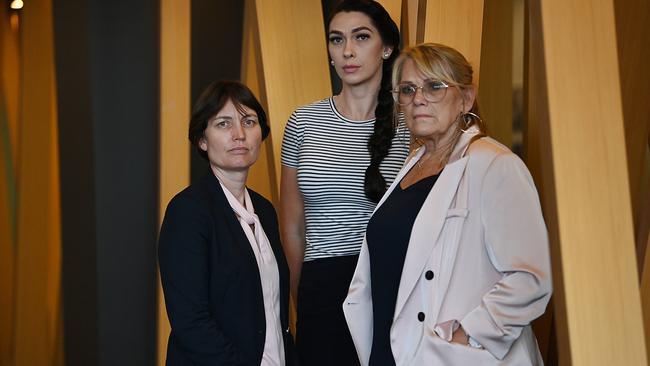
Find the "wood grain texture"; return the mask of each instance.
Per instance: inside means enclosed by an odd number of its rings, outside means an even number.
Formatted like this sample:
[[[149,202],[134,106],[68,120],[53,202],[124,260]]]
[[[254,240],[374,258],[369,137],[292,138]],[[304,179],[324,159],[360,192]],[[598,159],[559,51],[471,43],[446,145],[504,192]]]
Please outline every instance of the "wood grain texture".
[[[572,365],[647,365],[634,247],[633,226],[626,159],[625,137],[619,78],[613,3],[609,1],[571,1],[547,0],[537,3],[540,10],[548,104],[549,140],[542,142],[551,145],[555,197],[562,267],[563,296]]]
[[[402,20],[402,2],[407,0],[377,0],[387,11],[390,15],[393,20],[399,28]]]
[[[258,26],[254,0],[246,0],[244,10],[242,57],[241,74],[241,81],[249,87],[257,97],[268,113],[268,102],[265,94],[264,79],[260,49]],[[279,207],[279,199],[278,194],[279,190],[277,186],[279,170],[276,170],[273,159],[273,147],[271,138],[267,138],[262,144],[258,159],[254,165],[250,169],[246,185],[273,202],[275,207]]]
[[[478,94],[478,99],[482,117],[488,126],[490,136],[511,148],[513,139],[513,1],[487,1],[484,6],[480,69],[483,70],[483,78]]]
[[[646,61],[650,58],[650,48],[648,44],[650,37],[650,2],[646,0],[614,0],[616,27],[621,93],[624,120],[628,171],[633,220],[635,229],[637,261],[641,278],[641,295],[644,317],[644,324],[646,339],[646,350],[650,350],[650,275],[648,243],[650,238],[650,154],[649,150],[650,140],[650,104],[647,99],[650,94],[650,69]]]
[[[553,163],[553,152],[549,145],[550,138],[547,81],[544,56],[540,6],[538,1],[530,1],[526,13],[527,17],[525,59],[524,64],[526,85],[524,89],[525,111],[527,119],[524,129],[524,156],[526,163],[530,170],[539,193],[544,216],[549,234],[549,240],[552,262],[554,293],[552,299],[553,304],[547,308],[547,312],[553,311],[553,317],[556,330],[555,337],[555,344],[551,342],[546,350],[539,345],[548,365],[571,365],[571,347],[567,325],[562,266],[562,254],[559,235],[559,227],[555,187],[555,175]]]
[[[292,111],[299,106],[324,98],[331,94],[325,32],[320,0],[281,0],[275,1],[255,0],[261,60],[263,74],[264,90],[271,129],[270,142],[273,148],[271,157],[274,166],[277,185],[279,187],[280,150],[285,125]]]
[[[424,42],[442,43],[458,50],[468,59],[474,68],[474,83],[479,86],[479,79],[481,59],[481,46],[483,19],[484,0],[427,0],[424,30]]]
[[[16,274],[15,349],[15,365],[57,365],[62,363],[61,314],[61,267],[61,250],[58,149],[52,20],[52,0],[33,0],[22,11],[22,32],[21,107],[19,120],[22,125],[29,126],[29,134],[21,134],[19,139],[18,214]]]
[[[160,158],[159,197],[159,225],[162,221],[167,204],[173,196],[189,184],[190,168],[190,148],[187,136],[187,132],[190,116],[190,21],[190,2],[182,0],[163,0],[160,4],[160,137],[159,154]],[[158,336],[157,365],[165,365],[168,336],[170,332],[170,325],[167,317],[162,289],[158,278]]]
[[[15,166],[17,155],[17,113],[19,106],[18,98],[20,94],[18,79],[20,75],[18,46],[20,41],[18,30],[11,27],[8,7],[2,6],[0,10],[0,132],[0,365],[8,365],[13,362],[14,350],[14,309],[15,301],[14,292],[16,243],[14,230],[15,214],[13,200],[15,196]]]

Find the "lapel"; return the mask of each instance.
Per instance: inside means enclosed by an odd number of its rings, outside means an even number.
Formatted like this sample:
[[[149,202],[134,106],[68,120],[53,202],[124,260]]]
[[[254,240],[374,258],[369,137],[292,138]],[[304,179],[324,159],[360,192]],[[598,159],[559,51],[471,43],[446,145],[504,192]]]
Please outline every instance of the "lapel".
[[[221,243],[220,245],[232,246],[236,252],[245,252],[244,256],[248,266],[253,268],[254,273],[259,279],[259,271],[254,253],[237,217],[226,198],[222,188],[214,174],[210,172],[207,178],[212,200],[211,206],[213,210],[215,223],[217,230],[227,230],[232,240],[226,243]],[[261,295],[261,284],[260,286],[260,297]]]
[[[479,132],[474,126],[462,134],[451,155],[448,163],[444,168],[422,206],[414,222],[407,252],[402,272],[395,309],[394,320],[398,317],[414,288],[423,271],[426,264],[430,257],[446,219],[448,211],[456,194],[460,182],[469,158],[464,155],[472,137]],[[424,153],[425,147],[421,147],[400,173],[399,178],[395,180],[391,188],[395,186],[408,171],[421,157]]]
[[[289,291],[288,280],[288,274],[286,260],[282,248],[278,233],[277,226],[273,227],[274,220],[271,218],[274,213],[264,209],[263,198],[253,191],[247,188],[249,192],[255,211],[259,218],[265,233],[268,239],[275,257],[279,276],[280,299],[281,309],[280,313],[282,326],[285,330],[288,325],[288,312],[284,310],[288,308]]]

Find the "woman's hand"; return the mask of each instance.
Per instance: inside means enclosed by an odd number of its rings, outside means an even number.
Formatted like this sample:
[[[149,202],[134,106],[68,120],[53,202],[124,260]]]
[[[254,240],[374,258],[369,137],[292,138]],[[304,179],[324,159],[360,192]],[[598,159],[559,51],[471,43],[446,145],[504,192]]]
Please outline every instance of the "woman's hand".
[[[453,332],[452,338],[451,341],[452,343],[456,343],[464,345],[468,345],[469,343],[469,337],[461,326]]]

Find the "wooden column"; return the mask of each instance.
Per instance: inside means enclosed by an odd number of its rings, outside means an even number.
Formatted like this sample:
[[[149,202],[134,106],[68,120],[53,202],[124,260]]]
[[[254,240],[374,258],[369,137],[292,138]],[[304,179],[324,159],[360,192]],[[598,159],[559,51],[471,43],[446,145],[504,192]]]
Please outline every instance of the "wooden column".
[[[645,258],[643,266],[643,275],[641,279],[641,297],[643,300],[643,324],[645,329],[646,351],[650,349],[650,250],[647,250],[645,254]],[[650,245],[650,234],[648,234],[648,238],[646,240],[646,246]],[[650,363],[650,354],[646,356],[648,356],[648,363]]]
[[[545,207],[551,239],[557,247],[553,254],[559,353],[561,364],[588,365],[647,365],[634,248],[632,213],[630,201],[623,118],[619,81],[614,10],[612,1],[591,2],[586,0],[564,1],[555,0],[531,1],[531,22],[537,26],[531,28],[531,43],[543,36],[530,60],[536,63],[537,87],[544,83],[537,107],[542,125],[540,147],[551,150],[552,154],[542,155],[545,201],[555,201]]]
[[[616,20],[617,45],[619,61],[619,70],[624,121],[630,192],[636,241],[636,250],[641,278],[641,296],[645,321],[646,349],[650,351],[650,273],[648,243],[650,236],[650,106],[647,99],[650,94],[650,69],[647,64],[650,54],[648,43],[650,36],[650,29],[647,25],[650,20],[650,2],[643,0],[614,0]]]
[[[484,0],[426,0],[426,12],[424,26],[424,42],[442,43],[458,50],[470,61],[474,68],[474,82],[478,86],[481,57],[481,46]]]
[[[16,243],[16,164],[18,160],[18,115],[20,91],[19,82],[20,75],[19,34],[19,17],[18,12],[12,11],[6,6],[1,6],[0,11],[0,83],[0,149],[0,365],[8,365],[13,362],[14,352],[14,324],[15,296],[14,292],[15,278]]]
[[[26,127],[19,140],[18,193],[16,282],[15,333],[15,365],[59,365],[63,363],[62,354],[60,293],[61,265],[61,245],[56,104],[53,43],[52,10],[51,0],[35,0],[27,3],[23,11],[22,37],[21,42],[23,53],[22,64],[21,107],[19,123]]]
[[[408,0],[377,0],[387,11],[390,15],[393,20],[399,28],[401,23],[402,17],[402,5],[403,1],[408,2]]]
[[[513,1],[489,1],[485,2],[481,50],[481,62],[480,67],[483,71],[483,79],[479,89],[478,98],[481,115],[487,124],[490,135],[508,147],[512,147],[513,135]]]
[[[402,9],[401,26],[399,23],[401,29],[402,47],[408,47],[413,46],[421,42],[424,32],[424,18],[426,2],[425,0],[402,0]],[[418,33],[421,36],[418,38]]]
[[[264,75],[262,64],[257,17],[254,0],[245,0],[244,12],[241,66],[241,81],[249,87],[258,98],[268,113],[268,103],[265,92]],[[247,181],[247,185],[276,204],[279,204],[278,187],[280,167],[275,165],[273,149],[272,135],[263,142],[257,162],[251,167]],[[271,125],[275,124],[271,120]],[[278,139],[282,137],[274,136]]]
[[[272,149],[270,158],[274,163],[276,187],[279,187],[280,152],[284,126],[292,111],[299,106],[324,98],[331,94],[322,10],[320,0],[281,0],[275,1],[255,0],[262,72],[263,87],[260,91],[261,98],[266,101],[266,106],[269,117],[271,132],[269,139]]]
[[[163,0],[160,4],[160,118],[159,173],[159,224],[161,224],[167,204],[173,196],[189,184],[190,170],[190,148],[187,136],[187,131],[190,115],[190,8],[191,2],[184,0]],[[166,311],[162,289],[158,279],[158,318],[157,365],[165,365],[168,338],[170,331],[170,326]]]

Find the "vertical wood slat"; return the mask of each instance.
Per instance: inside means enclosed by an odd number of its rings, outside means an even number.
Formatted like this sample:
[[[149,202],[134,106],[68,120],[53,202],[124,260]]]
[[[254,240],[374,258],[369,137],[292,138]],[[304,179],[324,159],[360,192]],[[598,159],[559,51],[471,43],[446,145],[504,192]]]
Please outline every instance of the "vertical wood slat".
[[[489,1],[485,3],[481,50],[481,62],[480,67],[483,71],[483,80],[479,89],[478,98],[481,114],[489,128],[490,136],[496,139],[505,145],[511,147],[513,140],[513,36],[513,1]]]
[[[14,292],[16,245],[14,228],[15,216],[14,203],[15,193],[15,170],[17,158],[17,121],[19,104],[18,99],[20,92],[18,79],[20,75],[19,48],[19,34],[18,29],[11,26],[10,16],[18,17],[17,12],[11,16],[7,6],[1,6],[0,11],[0,79],[0,129],[0,365],[7,365],[13,363],[14,351],[14,320],[15,301]]]
[[[190,148],[187,136],[188,123],[190,116],[190,2],[183,0],[163,0],[160,4],[161,17],[160,26],[160,144],[160,184],[159,210],[161,223],[169,200],[178,192],[189,184],[190,168]],[[164,365],[170,327],[166,312],[163,293],[159,282],[158,289],[158,340],[157,365]]]
[[[29,127],[29,133],[20,135],[19,149],[20,159],[18,168],[20,172],[18,184],[18,238],[16,267],[15,360],[16,365],[54,365],[62,363],[61,338],[60,279],[61,272],[60,207],[59,196],[58,157],[55,83],[51,0],[34,0],[23,10],[22,47],[23,53],[21,99],[28,102],[22,103],[20,123]]]
[[[281,0],[275,1],[255,0],[261,60],[263,72],[264,92],[270,122],[273,166],[275,167],[277,187],[279,187],[280,151],[284,127],[289,116],[296,107],[324,98],[331,94],[322,10],[320,0]]]
[[[554,171],[552,163],[552,151],[547,143],[550,139],[548,107],[548,101],[544,63],[543,39],[541,29],[541,18],[538,4],[527,0],[524,12],[526,18],[524,58],[524,77],[525,81],[524,96],[524,107],[526,118],[523,128],[523,155],[532,175],[539,193],[543,211],[549,235],[551,258],[554,286],[554,292],[551,303],[542,317],[547,319],[551,313],[553,322],[550,329],[555,329],[555,333],[537,333],[540,329],[534,328],[542,354],[547,364],[552,365],[571,365],[571,356],[565,308],[561,253],[558,232],[557,208],[555,199],[554,180]]]
[[[647,65],[647,61],[650,56],[650,49],[647,45],[650,38],[650,29],[647,25],[650,20],[650,2],[643,0],[614,0],[621,92],[624,121],[630,192],[634,226],[635,228],[637,261],[641,278],[641,293],[646,341],[646,351],[650,349],[650,259],[648,247],[650,240],[650,122],[650,104],[646,100],[650,94],[650,69]]]
[[[390,15],[393,20],[399,28],[402,20],[402,2],[407,0],[377,0],[387,11]]]
[[[423,42],[441,43],[453,47],[462,53],[470,62],[474,68],[474,83],[479,86],[479,81],[481,58],[481,47],[484,0],[426,0],[426,8],[424,37]]]
[[[0,55],[3,66],[1,72],[2,87],[6,101],[7,114],[9,130],[9,140],[11,144],[11,148],[12,162],[16,167],[18,159],[18,142],[21,130],[19,123],[20,105],[19,100],[20,96],[21,54],[20,40],[21,18],[19,14],[23,12],[11,11],[5,6],[0,13],[2,23],[0,32],[2,48]]]
[[[644,269],[641,280],[641,289],[642,301],[644,320],[643,324],[644,324],[646,344],[646,353],[650,348],[650,251],[646,251],[644,262]],[[650,233],[649,233],[646,240],[646,246],[650,246]],[[650,363],[650,354],[647,355],[648,363]]]
[[[402,11],[401,24],[399,24],[401,32],[401,41],[404,48],[412,46],[416,44],[417,34],[419,0],[402,0]]]
[[[246,0],[244,8],[244,15],[242,45],[241,81],[249,87],[258,98],[268,114],[268,102],[265,94],[264,79],[260,49],[258,26],[254,0]],[[273,160],[273,149],[272,138],[267,138],[262,144],[257,162],[250,169],[246,185],[270,200],[279,208],[279,194],[278,184],[279,166],[277,171]]]
[[[557,235],[560,240],[564,306],[566,310],[566,325],[570,346],[570,359],[574,365],[647,365],[632,233],[632,223],[617,59],[613,4],[609,1],[593,2],[584,0],[569,2],[551,0],[532,3],[540,9],[546,81],[548,93],[549,139],[543,143],[551,145],[555,200],[557,205]]]

